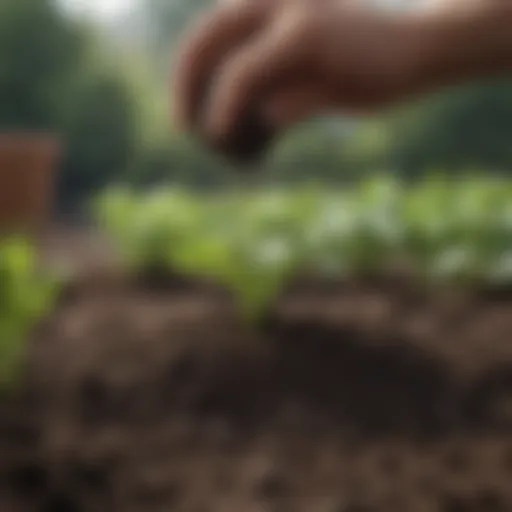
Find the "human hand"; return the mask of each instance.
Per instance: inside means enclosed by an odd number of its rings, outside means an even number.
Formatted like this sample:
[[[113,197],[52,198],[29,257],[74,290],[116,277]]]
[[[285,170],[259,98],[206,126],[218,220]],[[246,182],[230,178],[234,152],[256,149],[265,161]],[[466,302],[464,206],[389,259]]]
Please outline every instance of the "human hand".
[[[218,6],[204,16],[193,28],[180,49],[174,75],[174,104],[175,118],[181,128],[197,132],[213,147],[233,158],[244,161],[258,157],[281,129],[307,117],[325,112],[355,113],[370,112],[404,100],[422,91],[461,75],[463,66],[471,70],[470,62],[473,28],[482,25],[477,16],[454,16],[445,15],[450,9],[440,9],[443,19],[433,10],[418,14],[381,12],[346,0],[234,0]]]
[[[249,159],[258,155],[278,130],[309,116],[335,110],[351,113],[383,106],[401,96],[414,78],[414,47],[412,30],[393,15],[375,12],[355,4],[338,0],[293,0],[263,1],[242,0],[224,3],[209,12],[194,26],[181,47],[175,71],[174,105],[175,117],[181,129],[196,131],[213,146],[233,157]]]

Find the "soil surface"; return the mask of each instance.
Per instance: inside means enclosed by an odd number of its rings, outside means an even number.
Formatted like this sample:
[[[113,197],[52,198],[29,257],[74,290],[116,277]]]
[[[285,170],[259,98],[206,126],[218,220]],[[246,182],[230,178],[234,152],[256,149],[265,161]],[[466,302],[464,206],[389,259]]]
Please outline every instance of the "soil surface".
[[[90,274],[65,292],[55,313],[38,327],[31,341],[25,384],[17,393],[0,399],[0,511],[4,512],[268,512],[506,512],[512,510],[512,294],[482,294],[464,297],[444,292],[431,296],[395,284],[305,283],[292,290],[279,302],[273,319],[254,331],[240,323],[230,301],[216,290],[174,282],[159,286]]]

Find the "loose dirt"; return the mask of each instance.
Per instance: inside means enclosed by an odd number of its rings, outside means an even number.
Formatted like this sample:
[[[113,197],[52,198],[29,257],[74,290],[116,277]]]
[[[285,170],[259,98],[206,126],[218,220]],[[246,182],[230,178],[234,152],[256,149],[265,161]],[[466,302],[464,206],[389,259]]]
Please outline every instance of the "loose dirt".
[[[38,327],[31,341],[24,386],[16,394],[0,399],[0,510],[7,512],[171,512],[504,512],[512,510],[512,294],[464,296],[446,293],[431,296],[392,284],[312,283],[295,287],[280,302],[273,317],[257,331],[240,324],[230,301],[213,289],[183,285],[160,286],[90,276],[66,291],[55,313]]]

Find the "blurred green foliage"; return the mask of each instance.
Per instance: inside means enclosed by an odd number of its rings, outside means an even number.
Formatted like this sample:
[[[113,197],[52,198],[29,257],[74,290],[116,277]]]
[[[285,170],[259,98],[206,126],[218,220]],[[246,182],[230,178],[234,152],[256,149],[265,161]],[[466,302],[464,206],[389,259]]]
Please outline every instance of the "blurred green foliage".
[[[356,186],[340,190],[310,185],[245,190],[234,193],[206,194],[191,193],[179,188],[159,189],[148,194],[124,188],[115,189],[101,196],[96,204],[96,212],[101,224],[117,243],[129,266],[136,272],[188,273],[214,279],[234,292],[244,316],[249,320],[257,320],[290,278],[307,271],[331,277],[384,274],[400,260],[424,283],[449,283],[508,286],[512,281],[512,187],[507,180],[467,177],[463,180],[451,180],[435,175],[409,186],[384,174],[364,180]]]
[[[388,150],[396,167],[411,173],[417,173],[426,168],[441,167],[455,171],[469,168],[511,172],[512,166],[512,147],[510,140],[512,133],[512,82],[509,78],[487,83],[477,83],[444,91],[395,113],[390,124],[393,130],[393,142]]]
[[[0,392],[10,389],[16,384],[24,363],[27,336],[34,323],[42,318],[52,308],[59,289],[59,281],[48,275],[44,275],[38,270],[35,253],[31,245],[24,239],[14,237],[0,241],[0,388]]]
[[[59,125],[61,112],[60,103],[61,95],[66,93],[66,88],[70,78],[82,56],[83,48],[83,34],[77,30],[71,30],[58,13],[51,0],[2,0],[0,6],[0,129],[52,129]]]
[[[59,185],[61,204],[66,207],[71,205],[81,198],[88,195],[109,182],[125,175],[139,149],[138,120],[138,100],[132,86],[123,75],[97,60],[93,60],[82,68],[70,88],[72,92],[67,103],[62,102],[63,113],[61,128],[66,138],[66,151]]]

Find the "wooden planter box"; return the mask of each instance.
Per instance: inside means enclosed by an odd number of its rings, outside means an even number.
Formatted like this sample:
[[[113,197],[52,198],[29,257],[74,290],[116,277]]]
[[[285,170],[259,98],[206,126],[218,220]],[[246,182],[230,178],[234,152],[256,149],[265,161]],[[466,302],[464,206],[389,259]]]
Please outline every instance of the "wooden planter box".
[[[16,133],[0,132],[0,233],[5,234],[15,232],[35,234],[41,233],[48,224],[51,214],[56,173],[55,172],[60,156],[60,147],[58,139],[51,134],[29,133]]]

